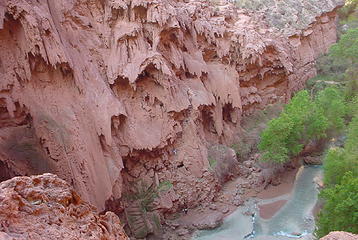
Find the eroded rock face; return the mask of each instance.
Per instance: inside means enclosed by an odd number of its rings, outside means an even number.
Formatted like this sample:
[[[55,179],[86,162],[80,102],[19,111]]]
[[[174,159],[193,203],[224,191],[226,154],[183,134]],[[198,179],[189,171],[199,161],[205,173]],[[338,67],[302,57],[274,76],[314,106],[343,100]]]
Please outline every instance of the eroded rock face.
[[[159,184],[165,181],[174,186],[165,196],[165,206],[169,206],[173,212],[185,204],[190,207],[203,201],[212,199],[219,185],[218,177],[210,169],[207,146],[215,144],[231,144],[240,125],[241,116],[267,104],[287,100],[293,92],[302,88],[306,80],[315,75],[314,59],[336,41],[335,9],[341,2],[328,0],[321,12],[309,12],[311,21],[305,24],[304,28],[288,32],[271,26],[272,22],[266,22],[264,11],[256,13],[243,9],[238,9],[225,1],[130,0],[70,0],[66,1],[2,0],[0,4],[0,159],[4,167],[0,175],[4,179],[17,175],[52,172],[71,183],[83,199],[103,210],[106,205],[121,211],[124,206],[117,201],[130,191],[131,186],[140,179],[145,182]]]
[[[0,240],[35,240],[80,239],[127,240],[128,238],[122,228],[118,216],[111,212],[107,212],[103,215],[97,215],[94,208],[87,203],[82,201],[80,197],[75,193],[72,187],[63,180],[52,174],[46,174],[30,177],[16,177],[0,183]]]
[[[343,232],[335,231],[330,233],[326,236],[320,239],[323,240],[356,240],[358,239],[358,235],[356,234],[349,233],[347,232]]]

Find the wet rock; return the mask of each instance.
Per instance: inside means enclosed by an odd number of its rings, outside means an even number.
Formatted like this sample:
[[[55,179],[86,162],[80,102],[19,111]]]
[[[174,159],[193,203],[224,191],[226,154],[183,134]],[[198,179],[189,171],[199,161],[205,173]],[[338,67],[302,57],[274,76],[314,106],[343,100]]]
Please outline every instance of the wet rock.
[[[318,176],[313,179],[313,180],[315,184],[316,184],[318,188],[322,189],[324,187],[323,176]]]
[[[301,233],[297,232],[292,232],[291,235],[296,236],[301,236]]]
[[[310,165],[322,165],[322,159],[321,161],[322,157],[320,156],[307,156],[303,158],[304,163]]]
[[[249,210],[247,210],[244,212],[242,213],[247,216],[251,216],[254,215],[254,212]]]

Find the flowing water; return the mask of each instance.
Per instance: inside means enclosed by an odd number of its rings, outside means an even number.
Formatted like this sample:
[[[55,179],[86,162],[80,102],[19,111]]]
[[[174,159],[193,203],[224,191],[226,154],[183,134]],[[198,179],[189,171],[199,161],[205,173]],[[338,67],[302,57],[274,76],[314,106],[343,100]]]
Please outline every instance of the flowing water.
[[[250,199],[244,206],[240,207],[232,214],[225,219],[223,225],[216,229],[200,231],[193,238],[193,240],[239,240],[243,239],[272,240],[306,239],[313,239],[312,234],[315,227],[312,211],[317,201],[318,191],[316,185],[312,180],[323,172],[320,166],[306,166],[297,176],[293,191],[289,196],[283,196],[273,199],[266,200]],[[271,219],[265,220],[259,217],[257,203],[264,204],[276,201],[286,197],[288,201]],[[243,213],[248,211],[255,214],[247,216]]]

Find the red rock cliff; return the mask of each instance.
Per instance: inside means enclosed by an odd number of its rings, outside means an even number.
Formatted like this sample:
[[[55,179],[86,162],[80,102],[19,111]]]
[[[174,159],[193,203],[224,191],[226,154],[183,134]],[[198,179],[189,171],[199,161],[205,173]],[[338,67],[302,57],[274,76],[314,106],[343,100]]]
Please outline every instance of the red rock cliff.
[[[174,187],[163,196],[164,209],[172,209],[186,202],[194,205],[212,197],[218,183],[217,177],[210,170],[207,147],[209,143],[230,143],[240,127],[241,116],[269,103],[288,99],[294,91],[303,88],[305,81],[316,74],[314,63],[316,57],[327,51],[328,47],[336,41],[335,10],[341,1],[326,0],[322,10],[311,15],[308,22],[297,28],[274,28],[263,11],[257,13],[237,8],[227,2],[156,0],[70,0],[66,1],[0,0],[0,155],[0,178],[5,179],[18,175],[52,172],[71,183],[84,199],[104,210],[107,199],[121,199],[123,193],[138,179],[148,182],[170,182]]]

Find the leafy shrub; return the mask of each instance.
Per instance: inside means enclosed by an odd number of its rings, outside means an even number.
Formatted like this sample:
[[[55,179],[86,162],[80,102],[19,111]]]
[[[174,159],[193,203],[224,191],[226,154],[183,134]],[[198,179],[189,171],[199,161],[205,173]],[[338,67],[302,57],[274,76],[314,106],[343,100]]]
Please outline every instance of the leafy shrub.
[[[158,188],[158,192],[165,192],[171,189],[172,187],[173,189],[173,185],[170,181],[166,180],[161,182],[160,181]]]
[[[213,169],[211,170],[215,169],[215,168],[217,164],[217,160],[211,157],[208,158],[209,162],[210,169]]]
[[[320,195],[325,201],[324,207],[319,214],[319,218],[317,222],[316,236],[321,237],[332,231],[346,231],[354,233],[358,233],[358,180],[357,176],[354,176],[352,172],[347,172],[342,178],[341,183],[329,188],[323,190]]]

